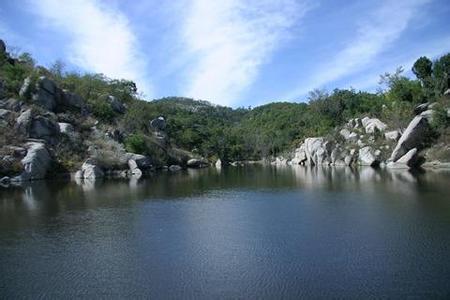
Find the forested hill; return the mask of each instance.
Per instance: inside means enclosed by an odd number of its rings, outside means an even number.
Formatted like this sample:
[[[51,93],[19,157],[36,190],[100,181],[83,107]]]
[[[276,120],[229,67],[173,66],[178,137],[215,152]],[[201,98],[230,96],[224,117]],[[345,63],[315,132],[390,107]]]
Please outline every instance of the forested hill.
[[[276,102],[253,108],[230,108],[188,98],[172,97],[149,101],[140,98],[136,85],[131,81],[124,79],[110,79],[101,74],[82,74],[65,69],[60,61],[48,68],[38,66],[29,53],[14,55],[8,53],[2,41],[0,52],[0,90],[1,108],[11,119],[2,116],[0,139],[3,154],[8,153],[4,145],[20,145],[30,138],[41,138],[28,129],[13,131],[17,126],[16,119],[29,108],[32,120],[45,120],[44,124],[69,124],[73,129],[72,137],[55,128],[56,138],[48,142],[48,147],[53,150],[59,167],[71,171],[76,170],[87,159],[93,156],[92,149],[96,149],[96,157],[107,157],[123,151],[150,156],[155,164],[168,164],[177,159],[177,153],[206,158],[213,161],[219,158],[223,161],[254,160],[276,156],[293,149],[306,137],[328,135],[352,118],[366,116],[379,118],[392,127],[404,129],[414,114],[414,107],[424,102],[442,102],[444,92],[449,88],[450,54],[445,55],[434,61],[424,57],[417,60],[412,69],[417,79],[411,79],[403,75],[401,67],[394,74],[383,74],[379,93],[371,93],[349,89],[339,89],[329,92],[316,90],[311,92],[304,103]],[[436,118],[436,128],[448,128],[448,118]],[[159,117],[164,117],[164,127],[156,128],[149,123]]]

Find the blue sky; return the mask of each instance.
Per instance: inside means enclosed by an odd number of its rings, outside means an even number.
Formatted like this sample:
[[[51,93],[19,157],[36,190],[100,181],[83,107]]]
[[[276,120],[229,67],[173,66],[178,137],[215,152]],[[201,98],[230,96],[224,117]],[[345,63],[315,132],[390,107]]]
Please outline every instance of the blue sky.
[[[178,0],[168,1],[146,0],[125,1],[115,0],[0,0],[0,36],[11,47],[32,53],[33,57],[42,65],[49,66],[57,59],[64,61],[68,69],[102,73],[113,78],[133,79],[148,100],[168,96],[185,96],[230,106],[254,106],[274,101],[306,101],[308,91],[315,89],[351,88],[373,91],[378,87],[379,74],[393,72],[399,65],[409,70],[415,59],[423,55],[435,58],[450,51],[450,0],[376,0],[356,1],[318,0]]]

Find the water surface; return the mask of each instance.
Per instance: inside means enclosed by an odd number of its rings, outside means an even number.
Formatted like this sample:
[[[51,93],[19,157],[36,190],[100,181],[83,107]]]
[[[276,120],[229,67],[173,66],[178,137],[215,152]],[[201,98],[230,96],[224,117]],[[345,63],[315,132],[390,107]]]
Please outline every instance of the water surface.
[[[339,169],[271,168],[241,168],[192,170],[174,174],[165,173],[142,180],[72,183],[54,181],[38,182],[22,189],[0,190],[0,298],[112,298],[300,298],[367,298],[392,297],[441,298],[450,297],[450,172],[430,172],[413,174],[405,171],[383,172],[368,168],[357,171],[346,168]]]

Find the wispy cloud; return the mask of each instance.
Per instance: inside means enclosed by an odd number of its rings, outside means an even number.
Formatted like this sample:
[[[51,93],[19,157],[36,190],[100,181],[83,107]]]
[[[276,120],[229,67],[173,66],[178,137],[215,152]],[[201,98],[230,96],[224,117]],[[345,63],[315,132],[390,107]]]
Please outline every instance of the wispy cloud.
[[[326,84],[360,71],[374,62],[378,55],[388,48],[395,41],[396,41],[407,28],[412,19],[416,16],[422,6],[430,0],[387,0],[382,2],[378,9],[368,15],[364,16],[364,20],[359,23],[357,33],[354,39],[349,41],[347,46],[336,54],[333,58],[319,66],[308,80],[298,88],[290,92],[285,98],[292,99],[305,94],[309,91],[315,88],[319,88]]]
[[[41,17],[42,24],[61,31],[69,36],[71,43],[67,46],[68,56],[70,62],[86,70],[101,73],[113,78],[120,78],[133,80],[137,83],[139,90],[148,96],[152,95],[152,89],[146,71],[145,57],[138,51],[139,47],[136,37],[133,32],[125,15],[119,11],[96,0],[61,1],[57,0],[30,0],[31,10]]]
[[[233,104],[237,99],[243,90],[253,82],[262,64],[270,59],[271,55],[289,35],[289,31],[295,23],[311,6],[305,1],[301,2],[293,0],[231,0],[225,1],[193,0],[190,4],[183,27],[182,38],[192,62],[187,76],[188,80],[182,92],[187,96],[209,100],[216,103],[227,105]]]

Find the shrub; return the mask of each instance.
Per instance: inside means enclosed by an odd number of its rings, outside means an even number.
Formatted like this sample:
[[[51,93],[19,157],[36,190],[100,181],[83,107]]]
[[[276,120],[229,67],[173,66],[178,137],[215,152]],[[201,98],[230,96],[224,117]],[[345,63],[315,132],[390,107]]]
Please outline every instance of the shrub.
[[[133,134],[126,138],[125,143],[125,149],[129,152],[140,154],[147,154],[148,150],[146,143],[145,138],[142,134]]]

